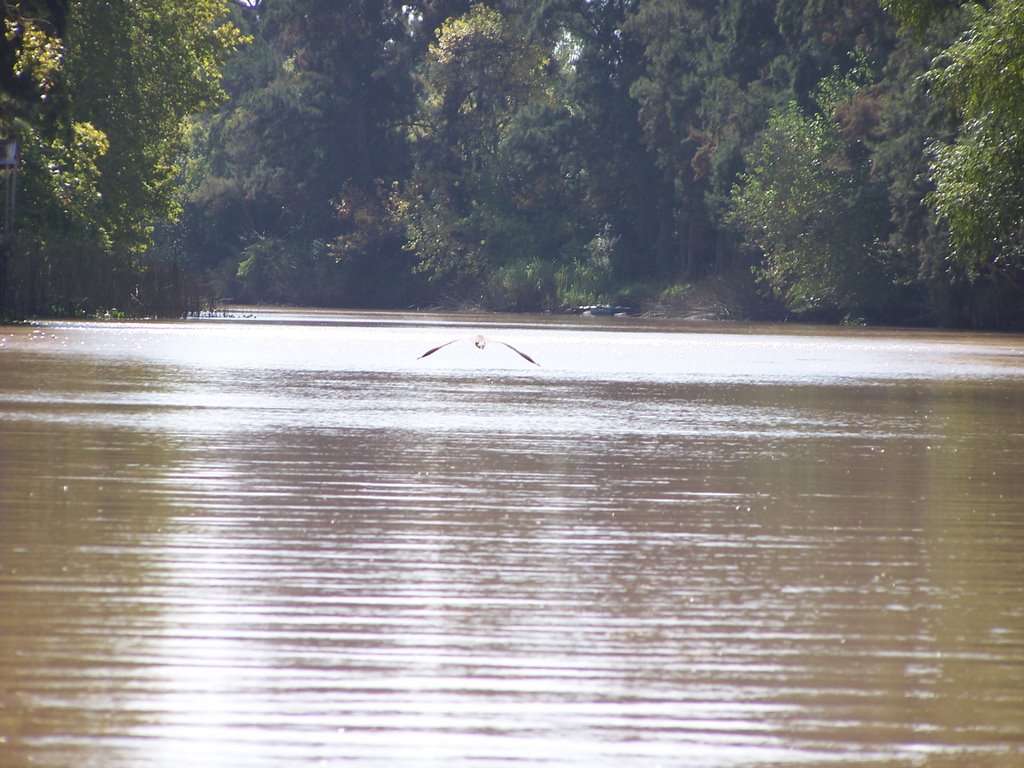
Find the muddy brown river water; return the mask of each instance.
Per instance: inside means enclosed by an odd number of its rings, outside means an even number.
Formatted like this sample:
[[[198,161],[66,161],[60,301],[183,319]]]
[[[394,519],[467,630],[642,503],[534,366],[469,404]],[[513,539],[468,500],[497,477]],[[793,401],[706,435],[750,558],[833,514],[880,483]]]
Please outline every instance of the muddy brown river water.
[[[178,322],[59,322],[0,329],[0,767],[91,768],[386,766],[607,766],[1024,766],[1024,337],[663,323],[630,320],[259,311]],[[464,340],[417,360],[429,347],[478,332],[512,344],[540,362],[537,367],[494,342],[481,351]]]

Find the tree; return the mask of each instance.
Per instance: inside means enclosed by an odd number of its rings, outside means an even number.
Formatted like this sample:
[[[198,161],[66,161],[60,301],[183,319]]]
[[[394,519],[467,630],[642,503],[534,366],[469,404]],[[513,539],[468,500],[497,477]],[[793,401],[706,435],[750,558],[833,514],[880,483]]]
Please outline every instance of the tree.
[[[64,311],[105,300],[141,277],[133,257],[149,243],[154,224],[175,215],[177,162],[184,145],[182,129],[187,116],[221,98],[220,68],[229,52],[243,41],[236,28],[225,22],[226,5],[219,0],[197,0],[185,6],[170,0],[84,1],[4,4],[7,43],[2,60],[12,68],[0,76],[7,98],[20,101],[22,107],[5,128],[22,141],[24,168],[20,210],[21,238],[12,273],[20,293],[16,303],[32,311],[48,304]],[[104,272],[115,277],[102,285]]]
[[[448,19],[438,30],[436,42],[430,45],[421,75],[422,93],[413,132],[414,173],[403,194],[395,200],[395,215],[406,227],[408,246],[420,258],[419,268],[435,282],[447,282],[455,299],[479,298],[491,274],[518,258],[530,258],[528,243],[538,207],[538,166],[530,161],[529,154],[543,166],[552,159],[537,139],[540,124],[552,124],[564,111],[556,105],[546,77],[547,53],[496,10],[479,3],[464,15]]]
[[[630,29],[630,18],[644,7],[635,0],[550,0],[539,5],[538,18],[550,46],[562,59],[560,91],[571,110],[578,138],[576,165],[585,196],[588,238],[579,272],[593,274],[597,268],[609,271],[605,279],[621,285],[674,277],[676,270],[675,234],[672,221],[672,188],[656,164],[656,155],[646,144],[632,89],[644,71],[644,47]],[[594,253],[604,254],[594,263]]]
[[[904,41],[895,47],[886,64],[885,78],[865,91],[862,107],[868,130],[864,137],[864,148],[868,150],[872,180],[886,191],[889,225],[885,245],[904,276],[908,289],[905,302],[898,305],[900,314],[893,321],[919,323],[951,322],[955,313],[956,290],[950,283],[948,272],[949,247],[948,234],[935,218],[933,209],[925,200],[934,187],[930,178],[928,146],[936,137],[952,135],[953,127],[948,110],[938,105],[929,97],[923,80],[933,58],[928,49],[912,41]]]
[[[639,107],[637,115],[646,144],[663,176],[665,203],[671,206],[665,221],[671,232],[672,275],[691,280],[702,276],[716,261],[722,266],[724,243],[716,242],[715,230],[721,230],[722,201],[727,195],[742,164],[742,152],[763,125],[770,107],[785,100],[788,77],[770,92],[757,84],[781,46],[770,3],[714,3],[694,1],[652,0],[640,6],[624,27],[628,35],[644,45],[645,70],[630,89]]]
[[[662,201],[670,206],[674,273],[691,281],[713,271],[735,275],[746,265],[746,252],[737,248],[726,220],[731,192],[752,145],[772,114],[792,101],[809,108],[818,83],[838,67],[842,71],[849,67],[849,53],[863,40],[885,47],[892,26],[873,2],[782,0],[650,0],[639,5],[624,27],[628,36],[643,45],[644,71],[632,87],[645,142],[663,175]]]
[[[0,31],[0,139],[10,139],[21,143],[22,156],[31,164],[20,171],[20,185],[24,209],[30,210],[38,196],[56,199],[41,155],[52,147],[52,137],[48,137],[43,129],[48,114],[55,111],[54,89],[61,75],[64,57],[62,38],[65,27],[66,3],[25,2],[16,4],[3,0],[0,4],[0,19],[3,27]],[[9,285],[15,281],[10,246],[14,241],[12,232],[3,232],[5,242],[0,243],[0,320],[11,313],[13,300]],[[21,215],[18,222],[21,231],[30,231],[31,218]]]
[[[1024,226],[1019,212],[1024,208],[1024,115],[1019,96],[1024,92],[1024,7],[1011,0],[998,0],[984,4],[972,2],[890,0],[884,4],[917,40],[950,16],[960,21],[965,31],[935,59],[927,78],[934,99],[952,110],[958,129],[953,138],[932,137],[930,174],[933,188],[927,198],[937,222],[948,230],[950,279],[955,283],[966,279],[973,285],[967,302],[970,321],[977,324],[1017,325],[1024,320]]]
[[[388,286],[387,267],[400,274],[408,271],[410,258],[381,223],[387,203],[378,194],[406,175],[407,153],[403,131],[413,104],[409,61],[410,32],[402,4],[395,2],[334,2],[330,0],[281,0],[260,10],[240,12],[240,21],[254,36],[254,44],[233,61],[225,77],[233,98],[218,113],[201,118],[194,139],[184,238],[224,295],[255,301],[272,299],[254,270],[238,270],[250,246],[261,252],[263,241],[285,243],[293,267],[280,274],[290,285],[275,287],[274,296],[284,291],[294,301],[359,304],[371,301],[387,304],[402,301],[401,279]],[[375,274],[373,285],[360,283]]]
[[[951,103],[962,121],[962,130],[953,143],[936,143],[933,171],[936,187],[932,197],[938,217],[949,225],[954,262],[971,275],[990,269],[1016,281],[1024,270],[1024,128],[1024,106],[1020,100],[1024,90],[1024,5],[1008,0],[998,0],[989,9],[973,4],[967,6],[969,29],[937,62],[930,75],[936,92]],[[1024,300],[1024,285],[1020,286],[1020,298]]]
[[[176,178],[185,144],[184,123],[190,115],[216,104],[224,95],[220,85],[220,72],[228,52],[243,41],[235,26],[225,22],[226,6],[218,0],[194,0],[188,4],[150,0],[78,0],[71,8],[67,41],[69,87],[74,96],[75,117],[93,124],[107,136],[111,146],[99,162],[105,224],[113,241],[139,250],[148,243],[154,223],[178,213]]]
[[[880,0],[880,5],[899,20],[902,29],[915,35],[921,35],[931,26],[942,20],[951,10],[964,4],[965,0]]]
[[[506,309],[556,308],[567,303],[629,302],[708,277],[749,287],[751,264],[789,308],[806,316],[912,320],[944,317],[943,303],[962,301],[976,321],[1010,323],[1024,277],[1021,226],[1020,25],[1019,3],[946,0],[700,0],[351,0],[210,0],[177,6],[166,0],[25,0],[5,3],[0,126],[23,140],[29,258],[20,260],[19,285],[48,285],[33,302],[76,308],[111,301],[166,265],[204,273],[213,292],[242,299],[375,306],[468,302]],[[188,119],[188,161],[181,167],[183,116],[205,105],[216,109]],[[251,35],[253,43],[224,58],[242,37],[236,26]],[[87,290],[70,287],[84,274],[98,276]],[[180,224],[172,225],[183,188],[186,195]]]
[[[876,319],[883,318],[897,278],[884,243],[886,229],[885,206],[887,201],[870,178],[870,165],[856,142],[849,144],[836,117],[847,114],[861,89],[850,79],[827,79],[819,93],[820,111],[807,116],[795,100],[782,109],[774,110],[756,148],[747,157],[747,169],[734,190],[731,220],[747,241],[765,255],[760,277],[795,313],[837,313],[855,316],[866,314]]]

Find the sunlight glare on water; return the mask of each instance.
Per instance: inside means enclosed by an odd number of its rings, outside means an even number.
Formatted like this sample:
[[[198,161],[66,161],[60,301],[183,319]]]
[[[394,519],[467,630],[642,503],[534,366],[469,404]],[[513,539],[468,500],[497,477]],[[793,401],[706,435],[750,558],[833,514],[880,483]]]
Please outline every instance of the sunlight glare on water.
[[[667,322],[260,311],[218,319],[135,323],[52,323],[0,330],[0,765],[137,767],[370,765],[407,766],[613,766],[1020,765],[1024,760],[1024,477],[1024,343],[1020,337],[675,324]],[[476,333],[517,346],[541,363],[533,366],[501,344],[473,347]],[[427,348],[466,337],[424,359]]]

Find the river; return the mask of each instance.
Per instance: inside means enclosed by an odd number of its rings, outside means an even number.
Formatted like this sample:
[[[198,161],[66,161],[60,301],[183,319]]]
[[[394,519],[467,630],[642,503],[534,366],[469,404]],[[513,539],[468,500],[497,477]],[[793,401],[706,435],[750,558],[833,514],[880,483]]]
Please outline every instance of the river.
[[[51,322],[0,329],[0,765],[90,768],[413,766],[420,768],[724,766],[1022,766],[1024,752],[1024,336],[769,326],[707,325],[619,318],[520,317],[241,310],[227,316],[172,322]],[[471,342],[478,332],[492,340],[481,350]],[[423,359],[422,351],[459,338]]]

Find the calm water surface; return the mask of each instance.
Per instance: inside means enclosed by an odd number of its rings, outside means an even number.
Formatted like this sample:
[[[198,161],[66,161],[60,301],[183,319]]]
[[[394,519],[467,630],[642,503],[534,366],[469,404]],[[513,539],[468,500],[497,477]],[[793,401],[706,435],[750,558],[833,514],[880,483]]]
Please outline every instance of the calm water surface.
[[[1022,766],[1024,759],[1024,342],[1021,337],[547,320],[259,312],[229,318],[163,323],[53,323],[0,330],[0,765],[90,768],[385,766]],[[417,355],[445,340],[481,332],[516,345],[542,364],[536,368],[501,345],[454,344],[422,360]]]

